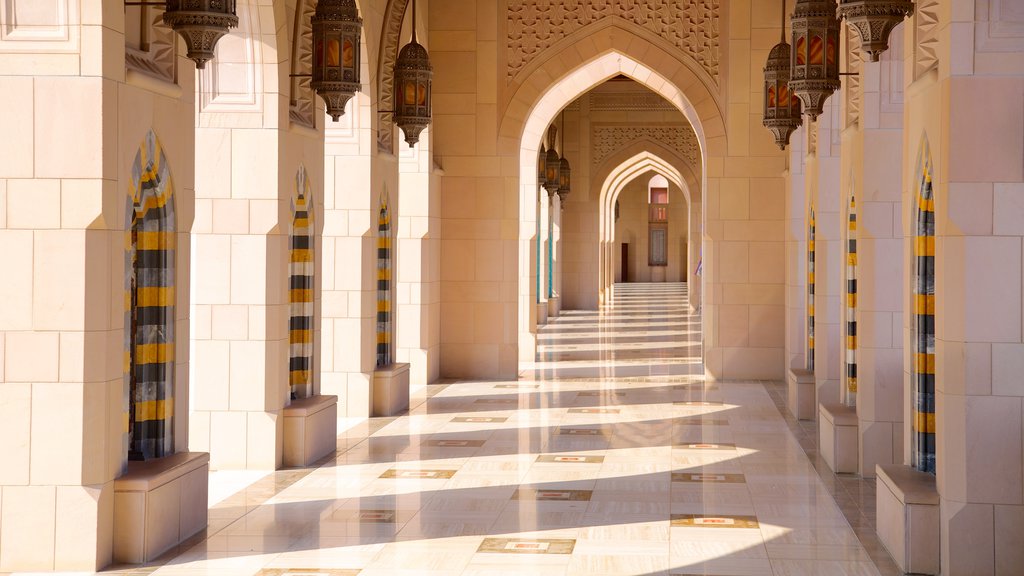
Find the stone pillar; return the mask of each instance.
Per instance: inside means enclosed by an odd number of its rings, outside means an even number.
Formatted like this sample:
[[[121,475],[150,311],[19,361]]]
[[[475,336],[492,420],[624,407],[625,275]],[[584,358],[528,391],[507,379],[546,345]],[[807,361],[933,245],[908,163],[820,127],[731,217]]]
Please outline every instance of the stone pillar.
[[[174,360],[174,384],[172,436],[174,452],[188,450],[190,230],[193,224],[194,183],[193,128],[195,87],[192,62],[171,52],[170,64],[181,70],[177,81],[142,78],[126,71],[124,14],[106,9],[100,0],[83,0],[65,12],[55,3],[8,3],[7,16],[27,9],[27,18],[4,20],[5,33],[0,42],[0,102],[4,111],[5,135],[0,141],[0,265],[5,279],[0,285],[0,455],[0,571],[97,571],[112,562],[115,530],[115,480],[127,471],[127,387],[125,375],[125,239],[134,159],[151,130],[162,147],[173,191],[175,222]],[[205,503],[205,473],[181,497]]]
[[[547,191],[542,188],[538,198],[538,262],[537,271],[538,275],[537,284],[537,325],[546,324],[548,315],[547,308],[549,278],[548,271],[548,244],[551,240],[550,219],[550,203]]]
[[[1020,525],[1024,525],[1024,415],[1022,378],[1024,347],[1022,268],[1024,255],[1024,171],[1019,152],[1024,148],[1024,115],[1019,107],[1024,95],[1024,65],[1010,57],[1024,49],[1024,38],[1010,15],[979,2],[918,2],[915,17],[906,24],[916,28],[904,38],[907,73],[903,193],[904,265],[909,280],[904,283],[905,463],[909,464],[912,399],[911,390],[913,302],[911,288],[915,202],[924,150],[931,150],[935,219],[935,359],[936,484],[939,495],[942,575],[997,575],[1018,573],[1024,562]]]
[[[903,463],[903,415],[902,340],[899,336],[903,319],[902,287],[904,281],[900,219],[901,199],[901,172],[903,148],[902,25],[892,33],[889,50],[884,53],[880,62],[863,61],[859,101],[847,102],[859,120],[859,128],[851,134],[850,169],[844,164],[844,172],[853,175],[852,187],[856,190],[858,231],[857,240],[857,410],[860,440],[859,474],[873,478],[877,465]],[[843,186],[847,196],[845,203],[849,203],[850,186]]]
[[[817,133],[816,146],[807,150],[815,159],[809,164],[807,177],[813,187],[812,194],[816,225],[815,246],[815,363],[816,399],[818,405],[839,403],[844,348],[841,336],[842,306],[845,301],[845,288],[842,283],[845,253],[842,243],[841,230],[845,224],[842,194],[840,190],[840,107],[838,94],[828,100],[816,124]]]
[[[416,148],[410,149],[403,144],[399,162],[400,204],[401,213],[397,213],[396,275],[396,361],[409,364],[409,383],[414,388],[423,387],[439,377],[440,293],[440,213],[439,174],[435,174],[431,158],[431,131],[428,127],[422,134]]]
[[[788,148],[789,166],[786,175],[786,293],[786,360],[788,369],[805,369],[807,365],[807,274],[808,256],[807,252],[809,207],[805,179],[806,128],[802,126],[792,134]]]

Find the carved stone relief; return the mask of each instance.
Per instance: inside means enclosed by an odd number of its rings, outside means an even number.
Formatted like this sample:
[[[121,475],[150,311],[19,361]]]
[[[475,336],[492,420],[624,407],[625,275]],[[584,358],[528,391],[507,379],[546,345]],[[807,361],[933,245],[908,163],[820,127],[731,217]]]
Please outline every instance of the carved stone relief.
[[[665,39],[680,51],[694,59],[717,84],[719,68],[719,27],[720,21],[719,0],[568,0],[564,1],[540,0],[507,0],[506,27],[507,74],[506,81],[510,83],[545,51],[560,40],[582,28],[608,17],[620,18],[643,28]]]
[[[79,0],[2,0],[0,4],[0,41],[5,52],[68,52],[77,51],[79,47]]]
[[[240,0],[235,8],[240,22],[238,28],[221,38],[215,48],[215,56],[199,74],[200,112],[258,112],[263,109],[259,92],[262,87],[262,43],[258,40],[262,37],[258,14],[250,0]]]
[[[939,18],[938,14],[939,0],[917,0],[914,17],[915,48],[914,61],[914,79],[918,78],[938,63],[938,46]]]
[[[589,106],[592,111],[617,111],[621,110],[652,111],[667,111],[678,110],[675,106],[659,94],[648,92],[638,93],[619,93],[609,94],[595,93],[589,94]]]
[[[846,32],[846,54],[848,75],[843,77],[843,90],[845,97],[845,127],[853,126],[858,124],[860,120],[863,93],[861,73],[863,66],[863,59],[860,38],[855,28],[847,25]]]
[[[976,14],[976,26],[975,39],[977,52],[1019,52],[1024,50],[1024,5],[1017,0],[976,0],[975,8]]]
[[[290,87],[290,103],[289,116],[292,123],[312,128],[316,127],[316,95],[310,86],[311,80],[309,76],[312,72],[312,24],[311,19],[315,11],[316,0],[298,0],[294,32],[292,36],[291,80]]]
[[[163,23],[163,10],[148,6],[140,6],[126,12],[126,18],[139,18],[136,41],[132,42],[126,33],[125,61],[126,69],[148,75],[172,83],[176,83],[176,48],[177,34],[168,26]]]
[[[638,140],[648,140],[656,142],[667,148],[674,150],[695,169],[700,163],[700,152],[698,140],[691,127],[676,125],[623,126],[605,125],[592,125],[591,145],[592,149],[591,156],[593,165],[597,167],[608,158]]]
[[[389,0],[384,15],[384,26],[382,33],[378,63],[379,67],[377,77],[379,79],[378,90],[379,99],[378,110],[394,110],[393,87],[393,71],[398,52],[401,30],[409,0]],[[394,126],[391,112],[378,112],[378,151],[390,154],[394,152]]]

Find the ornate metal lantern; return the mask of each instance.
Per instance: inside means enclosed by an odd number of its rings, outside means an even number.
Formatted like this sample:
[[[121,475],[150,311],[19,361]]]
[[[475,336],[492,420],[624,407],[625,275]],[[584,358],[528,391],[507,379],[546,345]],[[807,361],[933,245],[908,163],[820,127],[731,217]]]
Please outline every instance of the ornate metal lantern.
[[[538,155],[538,184],[543,186],[546,180],[546,149],[544,144],[542,142]]]
[[[790,45],[785,42],[785,0],[782,4],[783,11],[782,34],[780,42],[771,49],[764,71],[765,80],[763,125],[773,133],[777,144],[783,151],[788,144],[791,135],[802,123],[800,100],[789,89],[791,57]]]
[[[549,144],[545,161],[545,172],[544,187],[548,192],[549,196],[557,193],[559,188],[560,178],[561,159],[558,153],[555,149],[555,140],[557,133],[557,129],[553,124],[549,129]]]
[[[361,31],[362,23],[355,0],[319,0],[312,21],[313,49],[313,66],[311,86],[325,102],[327,112],[335,122],[344,114],[346,104],[360,89]]]
[[[432,85],[432,68],[427,50],[416,41],[416,8],[414,0],[412,7],[412,40],[400,52],[395,65],[394,74],[396,104],[394,114],[394,121],[404,132],[406,141],[411,148],[418,142],[420,133],[431,123]]]
[[[824,101],[840,87],[838,53],[840,26],[836,14],[836,0],[798,0],[791,20],[792,30],[791,73],[790,90],[800,98],[805,113],[813,120],[822,112]]]
[[[571,191],[571,168],[568,160],[563,156],[560,161],[559,170],[559,181],[558,194],[561,201],[564,201],[565,199]]]
[[[236,12],[236,0],[167,0],[163,17],[164,23],[181,35],[186,44],[187,56],[195,62],[198,69],[203,69],[207,61],[213,58],[215,45],[219,39],[228,33],[229,29],[237,26],[239,21]]]
[[[559,163],[559,184],[558,191],[560,202],[564,201],[571,191],[571,168],[568,160],[564,155],[565,147],[564,140],[566,129],[565,131],[564,109],[562,112],[562,120],[561,147],[563,154]]]
[[[910,0],[840,0],[838,8],[839,16],[855,27],[860,35],[862,50],[868,54],[872,62],[879,61],[881,53],[888,49],[888,41],[892,29],[914,12],[914,3]]]

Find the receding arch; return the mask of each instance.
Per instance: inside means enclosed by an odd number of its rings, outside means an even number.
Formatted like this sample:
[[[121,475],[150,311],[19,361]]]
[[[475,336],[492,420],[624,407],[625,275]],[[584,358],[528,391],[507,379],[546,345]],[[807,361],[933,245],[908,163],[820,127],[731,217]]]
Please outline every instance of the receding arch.
[[[689,209],[693,210],[691,187],[699,185],[691,170],[680,169],[680,165],[689,168],[688,164],[677,157],[673,163],[668,161],[651,151],[645,150],[620,161],[618,165],[601,171],[599,175],[603,176],[599,200],[598,283],[599,301],[604,301],[605,291],[613,284],[615,271],[613,247],[616,233],[615,207],[621,193],[628,183],[651,171],[664,177],[682,191]],[[675,154],[669,149],[660,150],[671,158]],[[618,160],[620,155],[612,157]]]
[[[500,156],[518,158],[519,226],[517,322],[518,357],[520,361],[533,362],[536,350],[536,307],[534,303],[533,268],[530,264],[534,244],[538,190],[536,179],[539,147],[546,128],[561,109],[594,87],[618,75],[630,78],[671,102],[684,116],[693,128],[700,148],[701,164],[706,167],[708,157],[724,157],[726,149],[726,129],[716,87],[696,72],[689,57],[675,50],[667,50],[620,21],[599,28],[582,30],[552,50],[545,63],[522,77],[501,113],[502,120],[498,131],[498,152]],[[705,188],[708,173],[702,169],[700,188]]]

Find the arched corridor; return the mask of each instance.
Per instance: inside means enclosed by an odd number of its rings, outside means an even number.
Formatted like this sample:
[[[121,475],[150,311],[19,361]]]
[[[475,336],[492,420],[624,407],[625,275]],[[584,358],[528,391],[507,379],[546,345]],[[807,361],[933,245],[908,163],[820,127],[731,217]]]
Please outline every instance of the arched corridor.
[[[231,576],[522,573],[691,576],[912,573],[940,576],[1024,576],[1024,69],[1024,10],[1009,0],[52,0],[2,0],[0,9],[0,572],[217,573]]]
[[[685,284],[617,284],[611,302],[598,312],[566,313],[539,333],[539,362],[514,381],[462,381],[432,386],[407,415],[371,421],[339,437],[338,452],[308,469],[276,472],[261,478],[228,475],[213,478],[210,527],[205,536],[166,557],[154,574],[172,576],[199,572],[289,574],[297,567],[329,574],[436,574],[440,575],[617,574],[893,574],[893,567],[859,511],[871,493],[850,497],[863,488],[827,473],[821,478],[772,400],[778,389],[760,382],[706,382],[700,360],[700,317],[689,313]],[[843,513],[852,510],[853,528]]]

